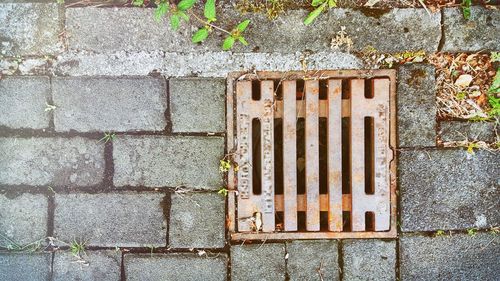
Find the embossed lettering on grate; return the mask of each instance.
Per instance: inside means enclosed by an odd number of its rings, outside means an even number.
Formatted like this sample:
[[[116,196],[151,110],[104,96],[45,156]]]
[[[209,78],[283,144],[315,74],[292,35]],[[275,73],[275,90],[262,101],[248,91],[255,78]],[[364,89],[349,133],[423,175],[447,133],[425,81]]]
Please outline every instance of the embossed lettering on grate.
[[[254,239],[300,239],[392,237],[396,236],[395,215],[395,163],[392,149],[395,145],[395,74],[393,70],[383,70],[361,71],[344,71],[288,72],[258,72],[250,74],[237,73],[230,76],[228,82],[227,128],[228,132],[228,152],[237,164],[238,169],[232,168],[228,176],[229,197],[228,202],[229,213],[228,218],[229,231],[233,240]]]

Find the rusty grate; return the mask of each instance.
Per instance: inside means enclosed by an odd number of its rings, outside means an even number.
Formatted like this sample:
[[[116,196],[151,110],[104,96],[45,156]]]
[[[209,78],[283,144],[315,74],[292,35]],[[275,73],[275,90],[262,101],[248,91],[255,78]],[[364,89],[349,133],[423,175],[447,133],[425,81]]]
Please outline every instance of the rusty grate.
[[[392,149],[395,145],[395,72],[391,70],[379,70],[363,71],[344,71],[290,72],[258,72],[250,74],[234,73],[228,79],[227,127],[228,131],[228,149],[238,166],[237,172],[231,169],[228,175],[229,196],[228,201],[228,225],[232,240],[255,239],[295,239],[396,237],[395,163]]]

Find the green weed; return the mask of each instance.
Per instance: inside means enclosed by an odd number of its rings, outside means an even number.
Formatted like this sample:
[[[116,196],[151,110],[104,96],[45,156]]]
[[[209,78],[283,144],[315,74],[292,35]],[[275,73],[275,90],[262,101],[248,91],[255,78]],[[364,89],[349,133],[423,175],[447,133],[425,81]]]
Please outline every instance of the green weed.
[[[228,195],[228,191],[225,187],[221,187],[218,192],[218,194],[219,194],[225,197]]]
[[[104,141],[104,143],[106,143],[115,139],[116,137],[115,133],[104,133],[104,135],[99,141],[99,142]]]
[[[85,241],[80,241],[79,243],[76,239],[71,242],[70,245],[70,250],[73,255],[80,258],[83,256],[81,255],[86,255],[85,251],[86,243]]]
[[[476,236],[477,232],[477,229],[473,228],[469,228],[471,229],[467,229],[467,234],[472,237]]]
[[[15,240],[0,232],[0,248],[3,248],[9,250],[7,251],[22,252],[35,252],[41,249],[42,248],[42,244],[45,240],[45,238],[40,239],[30,243],[24,245],[15,241]]]
[[[46,112],[52,111],[56,109],[57,107],[54,105],[52,105],[46,102],[46,108],[43,110]]]
[[[328,9],[333,8],[337,6],[337,1],[335,0],[311,0],[311,5],[316,8],[315,9],[307,15],[303,22],[305,25],[309,25],[313,23],[320,14]]]
[[[462,2],[461,6],[463,15],[466,20],[469,20],[471,15],[471,8],[472,0],[462,0]]]
[[[435,234],[435,237],[440,237],[445,235],[445,231],[443,230],[437,230]]]
[[[491,62],[500,62],[500,52],[491,52],[490,57]]]
[[[488,91],[488,101],[491,107],[491,110],[487,114],[491,117],[499,117],[500,115],[500,96],[499,98],[500,92],[500,68],[498,68],[496,72],[496,74],[490,87]]]

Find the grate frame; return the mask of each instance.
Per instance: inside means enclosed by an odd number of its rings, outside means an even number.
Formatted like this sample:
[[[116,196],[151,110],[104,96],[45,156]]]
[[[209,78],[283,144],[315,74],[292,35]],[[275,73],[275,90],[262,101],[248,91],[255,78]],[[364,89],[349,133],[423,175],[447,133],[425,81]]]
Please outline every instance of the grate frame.
[[[392,238],[397,237],[397,233],[396,164],[396,128],[397,124],[396,115],[396,71],[391,69],[383,70],[345,70],[301,71],[278,72],[256,71],[252,73],[244,72],[234,72],[229,74],[227,78],[227,100],[226,109],[227,137],[226,148],[229,155],[237,151],[237,129],[236,114],[237,110],[236,95],[236,85],[238,81],[249,80],[301,80],[346,79],[356,79],[389,78],[389,134],[388,139],[389,145],[387,159],[389,163],[389,185],[390,223],[388,231],[346,231],[342,232],[336,231],[297,231],[289,232],[285,231],[267,232],[237,232],[237,174],[232,166],[228,171],[227,178],[227,187],[228,191],[227,202],[228,210],[226,223],[228,228],[228,234],[232,241],[253,240],[274,240],[327,239],[384,238]],[[342,205],[345,210],[346,200],[350,200],[352,194],[342,194]]]

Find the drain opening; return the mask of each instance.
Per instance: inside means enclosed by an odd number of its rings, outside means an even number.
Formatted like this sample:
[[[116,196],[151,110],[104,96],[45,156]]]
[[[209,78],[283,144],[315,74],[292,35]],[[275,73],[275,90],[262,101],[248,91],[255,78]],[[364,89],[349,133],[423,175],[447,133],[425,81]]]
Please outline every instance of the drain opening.
[[[382,71],[378,77],[375,70],[371,79],[363,79],[355,75],[332,71],[315,79],[277,79],[277,73],[258,75],[260,80],[242,79],[232,82],[236,86],[235,101],[235,125],[230,120],[227,128],[235,128],[237,162],[240,166],[233,189],[238,190],[229,206],[230,217],[236,222],[230,225],[231,237],[238,239],[253,239],[265,235],[271,235],[268,239],[367,237],[363,232],[367,232],[378,237],[389,237],[395,235],[394,220],[394,189],[391,184],[390,170],[395,168],[390,147],[390,134],[394,134],[390,126],[390,98],[394,91],[390,86],[395,74],[390,71]],[[256,229],[249,218],[258,213],[262,217],[263,229]]]

